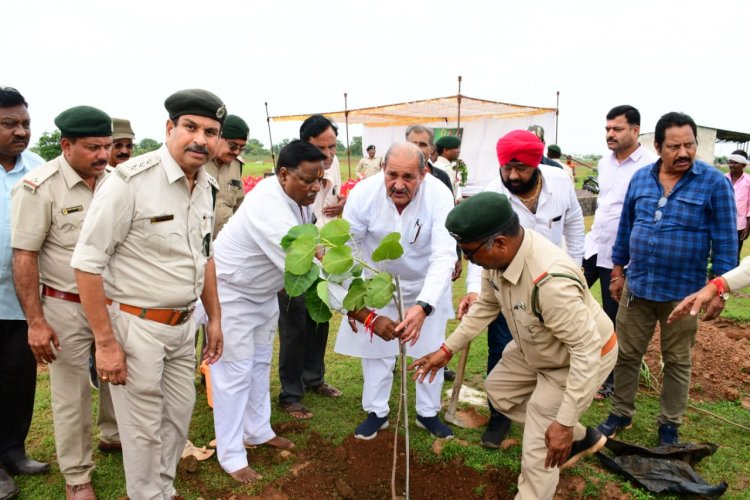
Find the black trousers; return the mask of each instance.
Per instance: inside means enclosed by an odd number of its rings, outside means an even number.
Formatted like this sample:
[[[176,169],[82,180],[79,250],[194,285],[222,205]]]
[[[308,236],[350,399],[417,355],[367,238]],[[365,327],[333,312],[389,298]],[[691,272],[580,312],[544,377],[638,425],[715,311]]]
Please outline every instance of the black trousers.
[[[32,420],[36,383],[36,362],[28,344],[28,329],[27,322],[23,320],[0,320],[0,402],[2,406],[0,413],[0,463],[16,462],[25,458],[25,442]]]
[[[618,304],[611,296],[609,292],[611,269],[596,266],[597,258],[597,253],[589,258],[583,260],[583,270],[586,281],[589,288],[599,280],[600,284],[602,300],[602,307],[605,313],[611,320],[614,326],[616,324],[616,319],[618,308]],[[614,369],[608,376],[604,384],[611,385],[614,383]]]
[[[329,323],[316,324],[307,312],[304,296],[291,298],[283,291],[278,294],[279,306],[279,327],[280,335],[279,374],[281,385],[281,390],[279,396],[279,403],[284,404],[301,401],[304,396],[305,388],[316,387],[324,383],[325,365],[324,359],[329,331]]]

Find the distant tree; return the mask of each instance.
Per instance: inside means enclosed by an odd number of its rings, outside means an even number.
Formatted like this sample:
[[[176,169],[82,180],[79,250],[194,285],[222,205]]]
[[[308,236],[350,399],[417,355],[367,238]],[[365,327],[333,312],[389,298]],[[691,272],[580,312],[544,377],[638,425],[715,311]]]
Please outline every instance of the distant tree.
[[[350,149],[351,155],[356,156],[363,156],[363,151],[362,136],[353,136],[350,145]]]
[[[133,152],[133,156],[137,156],[146,153],[157,150],[161,147],[162,143],[150,138],[145,138],[135,145]]]
[[[346,147],[345,146],[341,141],[337,139],[336,142],[336,148],[337,152],[344,152],[346,151]]]
[[[273,149],[275,155],[278,155],[281,149],[285,146],[290,143],[292,139],[288,138],[284,138],[286,139],[282,139],[280,143],[276,144],[274,144]]]
[[[47,161],[54,159],[62,153],[60,142],[61,134],[59,130],[55,130],[53,133],[45,132],[41,135],[36,145],[30,149],[38,154]]]
[[[243,150],[243,155],[253,157],[266,156],[270,155],[270,151],[264,147],[263,143],[256,139],[252,138],[247,141],[245,148]]]

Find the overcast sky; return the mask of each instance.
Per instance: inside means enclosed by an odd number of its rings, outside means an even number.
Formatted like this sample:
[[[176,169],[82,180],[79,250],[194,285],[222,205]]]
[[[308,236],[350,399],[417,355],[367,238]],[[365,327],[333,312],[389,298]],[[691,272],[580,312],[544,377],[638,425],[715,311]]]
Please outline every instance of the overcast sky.
[[[54,130],[53,117],[68,107],[83,104],[99,107],[115,117],[130,118],[138,140],[148,136],[163,141],[166,114],[162,101],[175,90],[198,87],[213,91],[224,100],[230,113],[241,115],[250,124],[252,136],[268,144],[264,105],[267,101],[272,115],[322,112],[343,109],[343,92],[348,92],[351,109],[456,94],[458,74],[463,76],[463,95],[541,107],[555,107],[555,91],[560,91],[559,142],[564,152],[604,153],[605,112],[617,104],[631,103],[642,111],[642,132],[652,131],[658,116],[673,110],[685,111],[702,125],[750,133],[749,59],[750,1],[531,1],[322,1],[131,0],[123,2],[69,0],[56,2],[25,0],[3,3],[0,85],[15,86],[29,101],[34,143],[42,132]],[[274,141],[295,135],[299,124],[272,124]]]

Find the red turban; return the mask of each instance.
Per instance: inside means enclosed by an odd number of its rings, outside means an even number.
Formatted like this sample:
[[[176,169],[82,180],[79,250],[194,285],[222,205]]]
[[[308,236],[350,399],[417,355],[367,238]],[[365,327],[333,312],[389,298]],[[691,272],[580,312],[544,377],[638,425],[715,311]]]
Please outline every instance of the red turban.
[[[532,167],[537,167],[541,161],[543,155],[544,145],[536,135],[526,130],[514,130],[499,139],[496,148],[499,163],[502,167],[514,159]]]

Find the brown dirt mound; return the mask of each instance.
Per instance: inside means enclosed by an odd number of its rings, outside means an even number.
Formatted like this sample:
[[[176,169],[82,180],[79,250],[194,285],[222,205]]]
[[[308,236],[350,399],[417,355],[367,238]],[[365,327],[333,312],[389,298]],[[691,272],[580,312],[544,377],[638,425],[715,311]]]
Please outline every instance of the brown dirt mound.
[[[725,400],[737,400],[741,393],[750,393],[750,328],[727,320],[720,319],[712,322],[700,322],[695,345],[693,349],[692,373],[690,395],[691,399],[708,401]],[[661,384],[661,358],[659,342],[658,328],[644,358],[652,374]]]

